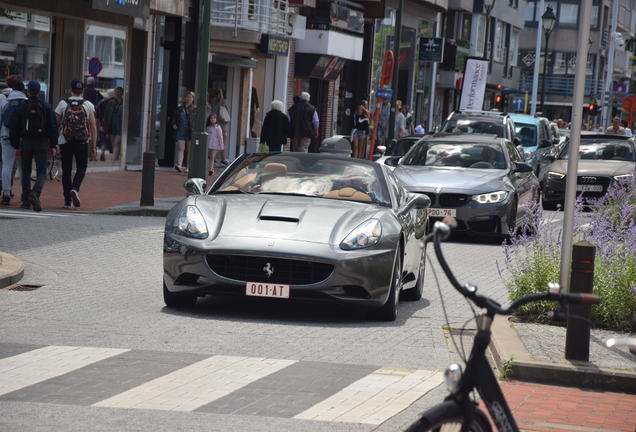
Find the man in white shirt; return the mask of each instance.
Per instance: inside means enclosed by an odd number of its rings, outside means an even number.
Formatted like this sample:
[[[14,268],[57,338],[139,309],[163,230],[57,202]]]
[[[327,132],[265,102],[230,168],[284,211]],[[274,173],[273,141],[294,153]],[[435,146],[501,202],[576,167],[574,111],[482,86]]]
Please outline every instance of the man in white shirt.
[[[61,132],[59,141],[62,163],[62,179],[64,194],[64,208],[80,207],[79,191],[86,172],[89,154],[93,160],[96,154],[96,148],[97,132],[95,116],[95,106],[90,102],[82,98],[84,86],[82,81],[75,80],[71,81],[71,97],[61,100],[55,110],[58,122],[61,126]],[[75,176],[71,179],[73,162],[75,158],[76,170]]]
[[[397,139],[402,138],[406,133],[406,118],[404,112],[404,106],[402,106],[398,112],[395,117],[395,131],[394,138]]]

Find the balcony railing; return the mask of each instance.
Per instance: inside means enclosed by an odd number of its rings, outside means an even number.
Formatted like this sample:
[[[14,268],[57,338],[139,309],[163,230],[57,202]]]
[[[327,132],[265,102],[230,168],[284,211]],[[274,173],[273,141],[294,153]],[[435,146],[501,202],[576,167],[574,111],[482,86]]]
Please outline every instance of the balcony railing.
[[[573,76],[547,75],[545,81],[545,93],[550,94],[568,96],[573,94],[575,77]],[[601,90],[601,84],[600,80],[596,80],[591,77],[586,77],[585,84],[585,96],[594,96],[600,94]],[[519,90],[530,92],[532,91],[532,83],[533,79],[532,75],[526,74],[522,74],[520,77],[520,81]],[[541,86],[543,75],[541,74],[539,78],[539,91],[541,91]]]
[[[288,24],[289,8],[288,0],[212,0],[211,23],[214,26],[254,31],[264,33],[283,36],[288,34],[289,22]]]

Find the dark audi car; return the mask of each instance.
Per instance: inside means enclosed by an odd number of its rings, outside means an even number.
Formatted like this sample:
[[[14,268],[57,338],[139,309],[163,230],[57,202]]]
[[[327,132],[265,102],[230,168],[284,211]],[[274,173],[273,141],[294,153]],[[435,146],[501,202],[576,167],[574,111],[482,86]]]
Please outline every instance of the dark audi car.
[[[577,195],[582,195],[585,200],[598,198],[603,196],[612,182],[633,177],[636,169],[636,151],[633,137],[597,134],[582,134],[580,139],[579,158],[577,177]],[[550,163],[542,174],[541,179],[543,200],[543,208],[551,210],[556,209],[559,204],[563,205],[565,195],[569,142],[562,147],[557,155],[549,155],[545,156]]]
[[[431,201],[426,196],[410,193],[400,186],[388,167],[368,161],[325,154],[285,153],[241,155],[205,193],[203,179],[191,179],[185,184],[191,193],[171,210],[166,220],[164,240],[164,301],[170,307],[193,305],[198,297],[210,294],[263,297],[288,301],[322,302],[335,301],[374,309],[380,319],[395,320],[400,296],[413,300],[421,298],[424,279],[424,246],[421,239],[426,229],[427,208]]]
[[[428,211],[430,222],[450,215],[457,219],[459,229],[473,234],[488,235],[508,235],[527,220],[527,208],[539,199],[539,183],[531,167],[523,162],[518,151],[510,141],[493,135],[468,134],[454,135],[443,135],[422,138],[400,161],[394,173],[410,192],[423,193],[430,197],[432,204]]]

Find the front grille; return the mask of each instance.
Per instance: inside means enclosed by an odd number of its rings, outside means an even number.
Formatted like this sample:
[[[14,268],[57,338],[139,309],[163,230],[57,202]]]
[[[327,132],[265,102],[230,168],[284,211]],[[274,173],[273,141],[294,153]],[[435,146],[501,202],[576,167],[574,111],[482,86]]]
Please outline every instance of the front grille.
[[[440,207],[459,207],[465,205],[469,201],[471,197],[470,195],[449,193],[439,194],[439,203]]]
[[[598,185],[609,186],[611,179],[608,177],[599,176],[585,175],[579,175],[577,178],[577,184],[586,185]]]
[[[330,264],[300,260],[236,255],[207,255],[206,260],[212,271],[221,276],[226,278],[244,281],[299,285],[317,283],[327,279],[333,271],[334,266]],[[272,272],[268,278],[268,271]]]
[[[423,192],[424,195],[428,196],[431,201],[431,206],[434,206],[436,203],[436,194],[431,192]]]

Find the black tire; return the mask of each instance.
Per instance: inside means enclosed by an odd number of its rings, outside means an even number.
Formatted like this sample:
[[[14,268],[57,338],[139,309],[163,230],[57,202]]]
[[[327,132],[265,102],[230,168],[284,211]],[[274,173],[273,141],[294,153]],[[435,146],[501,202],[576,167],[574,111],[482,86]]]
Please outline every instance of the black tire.
[[[426,245],[422,252],[422,256],[418,276],[415,287],[402,292],[401,296],[404,300],[411,301],[418,301],[422,298],[423,292],[423,288],[425,275],[426,253]]]
[[[164,301],[167,307],[174,308],[182,308],[193,307],[196,303],[197,299],[197,295],[187,294],[179,294],[170,292],[167,288],[165,282],[163,284],[163,295]]]
[[[455,431],[459,432],[461,430],[463,419],[463,417],[460,412],[456,414],[447,416],[442,418],[429,418],[425,413],[420,420],[409,428],[407,432],[420,432],[431,431],[438,432]],[[473,420],[468,429],[469,432],[492,432],[492,427],[487,417],[484,412],[475,407]],[[438,407],[433,407],[432,410],[434,410]]]
[[[395,321],[397,318],[397,314],[400,292],[402,276],[402,252],[398,249],[394,263],[392,274],[392,280],[389,295],[385,304],[375,312],[377,319],[384,321]]]
[[[503,235],[508,238],[512,237],[516,234],[517,230],[517,209],[518,203],[516,198],[514,198],[511,208],[508,221],[508,232]]]

